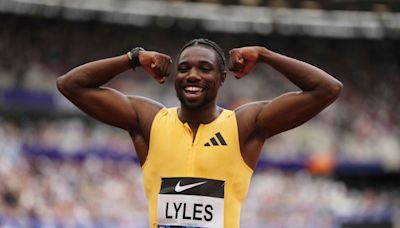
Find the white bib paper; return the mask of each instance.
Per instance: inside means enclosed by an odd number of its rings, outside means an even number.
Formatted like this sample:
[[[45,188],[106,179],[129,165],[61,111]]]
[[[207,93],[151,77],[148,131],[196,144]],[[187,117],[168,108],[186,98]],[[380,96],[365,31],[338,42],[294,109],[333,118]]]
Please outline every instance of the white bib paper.
[[[201,228],[205,227],[210,228],[223,228],[224,224],[224,181],[215,180],[200,178],[163,178],[160,192],[158,196],[158,228],[181,227],[188,227]]]

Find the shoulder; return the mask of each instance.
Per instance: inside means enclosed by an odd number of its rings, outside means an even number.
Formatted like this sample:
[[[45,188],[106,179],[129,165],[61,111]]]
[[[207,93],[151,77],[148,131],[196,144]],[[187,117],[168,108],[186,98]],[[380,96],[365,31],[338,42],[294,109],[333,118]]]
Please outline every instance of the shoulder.
[[[160,110],[165,109],[165,106],[158,102],[154,100],[145,97],[128,95],[129,105],[130,103],[131,108],[135,111],[137,118],[136,118],[138,129],[131,129],[131,131],[140,131],[146,134],[150,131],[151,125],[155,117]]]
[[[166,107],[165,106],[158,102],[149,98],[139,96],[135,96],[129,95],[128,97],[127,95],[130,104],[133,109],[139,114],[154,114],[154,115],[162,109]]]
[[[132,106],[133,105],[142,105],[154,108],[159,110],[165,107],[165,106],[158,102],[152,99],[146,97],[130,95],[127,95],[128,98]]]
[[[264,101],[258,101],[245,104],[240,106],[234,110],[236,117],[238,121],[238,124],[242,124],[241,122],[247,123],[249,121],[256,121],[257,117],[264,107],[270,103],[272,101],[266,100]]]
[[[234,110],[236,116],[238,128],[239,133],[241,140],[247,139],[248,137],[257,133],[257,119],[259,115],[262,111],[264,107],[270,103],[269,99],[264,101],[258,101],[245,104],[241,106],[240,106]]]

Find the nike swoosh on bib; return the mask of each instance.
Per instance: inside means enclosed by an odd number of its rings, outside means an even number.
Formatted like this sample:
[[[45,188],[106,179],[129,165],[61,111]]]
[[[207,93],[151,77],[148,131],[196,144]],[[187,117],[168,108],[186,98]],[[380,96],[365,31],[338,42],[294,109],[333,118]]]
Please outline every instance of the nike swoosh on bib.
[[[195,183],[181,186],[180,183],[182,181],[179,181],[175,187],[175,191],[178,192],[182,192],[191,188],[193,188],[203,184],[207,183],[206,181],[202,182]]]

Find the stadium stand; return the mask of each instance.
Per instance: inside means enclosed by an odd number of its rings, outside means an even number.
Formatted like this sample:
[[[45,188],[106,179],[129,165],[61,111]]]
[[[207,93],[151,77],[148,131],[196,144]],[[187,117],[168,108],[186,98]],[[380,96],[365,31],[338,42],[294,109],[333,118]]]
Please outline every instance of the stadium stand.
[[[147,227],[146,205],[141,176],[134,149],[126,133],[103,125],[84,116],[56,91],[55,82],[57,77],[77,65],[96,59],[120,54],[137,45],[174,55],[183,43],[195,37],[206,37],[216,41],[225,49],[250,44],[262,45],[317,65],[339,78],[345,87],[337,103],[307,124],[295,130],[275,137],[267,141],[242,216],[242,227],[397,227],[400,223],[400,115],[399,92],[400,78],[400,53],[395,49],[400,45],[398,37],[389,35],[376,38],[362,36],[345,38],[312,36],[305,33],[284,35],[274,30],[268,34],[240,33],[207,30],[190,20],[180,20],[169,27],[168,21],[160,20],[144,26],[137,26],[103,21],[94,17],[84,20],[67,20],[62,16],[43,16],[38,13],[25,15],[1,9],[0,20],[0,131],[0,227],[54,227],[63,226],[86,227]],[[240,83],[250,90],[240,90],[236,81],[230,77],[221,92],[221,107],[232,108],[251,100],[270,98],[294,88],[269,67],[260,67]],[[140,70],[136,73],[128,72],[113,80],[109,85],[124,92],[153,98],[168,106],[177,104],[171,80],[163,86],[156,84]],[[258,5],[330,9],[371,10],[372,4],[352,4],[304,1],[300,5],[292,1],[239,1],[244,5]],[[387,4],[380,11],[396,11],[399,6]],[[231,0],[222,4],[239,4]],[[1,1],[3,6],[12,1]]]

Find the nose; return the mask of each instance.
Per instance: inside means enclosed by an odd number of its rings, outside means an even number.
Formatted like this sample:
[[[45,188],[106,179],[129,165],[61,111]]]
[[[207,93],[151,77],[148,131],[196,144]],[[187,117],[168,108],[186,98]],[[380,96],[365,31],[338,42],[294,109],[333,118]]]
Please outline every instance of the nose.
[[[201,80],[201,78],[199,72],[197,72],[197,71],[194,67],[192,68],[191,68],[189,73],[187,77],[187,80],[190,82],[196,82]]]

